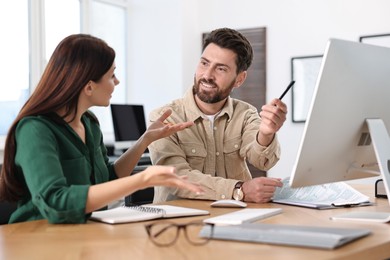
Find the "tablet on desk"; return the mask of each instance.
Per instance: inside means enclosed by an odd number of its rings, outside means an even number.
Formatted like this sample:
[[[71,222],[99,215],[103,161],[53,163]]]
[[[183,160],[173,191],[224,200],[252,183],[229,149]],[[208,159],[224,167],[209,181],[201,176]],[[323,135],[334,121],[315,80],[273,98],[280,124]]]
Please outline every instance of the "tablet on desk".
[[[229,240],[233,241],[252,242],[292,246],[310,247],[324,249],[335,249],[353,241],[364,237],[372,233],[367,229],[336,228],[292,225],[273,224],[253,223],[245,223],[240,225],[214,226],[212,235],[210,237],[209,227],[205,227],[200,231],[200,236],[207,237],[211,239]]]

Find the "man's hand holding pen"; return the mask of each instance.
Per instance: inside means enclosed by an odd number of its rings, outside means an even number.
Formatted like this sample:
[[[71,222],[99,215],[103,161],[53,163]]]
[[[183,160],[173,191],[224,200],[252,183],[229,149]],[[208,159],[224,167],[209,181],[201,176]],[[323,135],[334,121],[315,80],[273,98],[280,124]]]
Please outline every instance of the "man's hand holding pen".
[[[258,143],[264,146],[268,146],[272,141],[276,132],[282,127],[286,119],[287,110],[287,106],[281,100],[293,85],[296,82],[292,81],[287,87],[281,96],[277,99],[273,99],[270,103],[263,105],[259,114],[261,118],[261,122],[258,137]]]

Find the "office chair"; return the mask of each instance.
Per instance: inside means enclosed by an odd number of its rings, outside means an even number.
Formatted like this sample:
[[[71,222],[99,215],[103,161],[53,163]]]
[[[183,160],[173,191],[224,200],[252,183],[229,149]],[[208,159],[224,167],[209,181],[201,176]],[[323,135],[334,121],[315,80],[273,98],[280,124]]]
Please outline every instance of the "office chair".
[[[6,202],[0,202],[0,225],[5,224],[7,224],[12,213],[16,210],[17,206],[17,204],[16,203]],[[2,165],[1,163],[0,166],[0,170],[1,172]]]
[[[11,215],[16,209],[17,208],[16,203],[6,202],[0,202],[0,225],[5,224],[7,224]]]

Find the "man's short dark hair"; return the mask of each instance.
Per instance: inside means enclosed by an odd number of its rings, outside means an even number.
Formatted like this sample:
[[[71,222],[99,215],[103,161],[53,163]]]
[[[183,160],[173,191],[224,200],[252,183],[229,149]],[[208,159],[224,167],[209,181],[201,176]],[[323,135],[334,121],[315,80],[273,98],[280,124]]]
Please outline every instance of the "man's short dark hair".
[[[236,62],[237,68],[237,73],[247,70],[250,66],[252,62],[253,58],[253,52],[252,47],[250,43],[242,34],[235,30],[228,28],[222,28],[214,30],[209,34],[208,34],[204,40],[202,51],[211,43],[218,45],[219,47],[228,49],[233,51],[237,56]]]

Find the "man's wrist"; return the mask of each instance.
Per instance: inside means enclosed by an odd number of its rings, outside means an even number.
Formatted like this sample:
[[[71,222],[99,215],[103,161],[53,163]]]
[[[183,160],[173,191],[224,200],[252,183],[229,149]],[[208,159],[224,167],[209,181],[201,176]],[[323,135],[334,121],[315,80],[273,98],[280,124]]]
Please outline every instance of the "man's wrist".
[[[259,130],[256,137],[257,142],[262,146],[266,147],[270,145],[274,139],[275,135],[276,134],[271,134],[267,135],[261,134]]]

